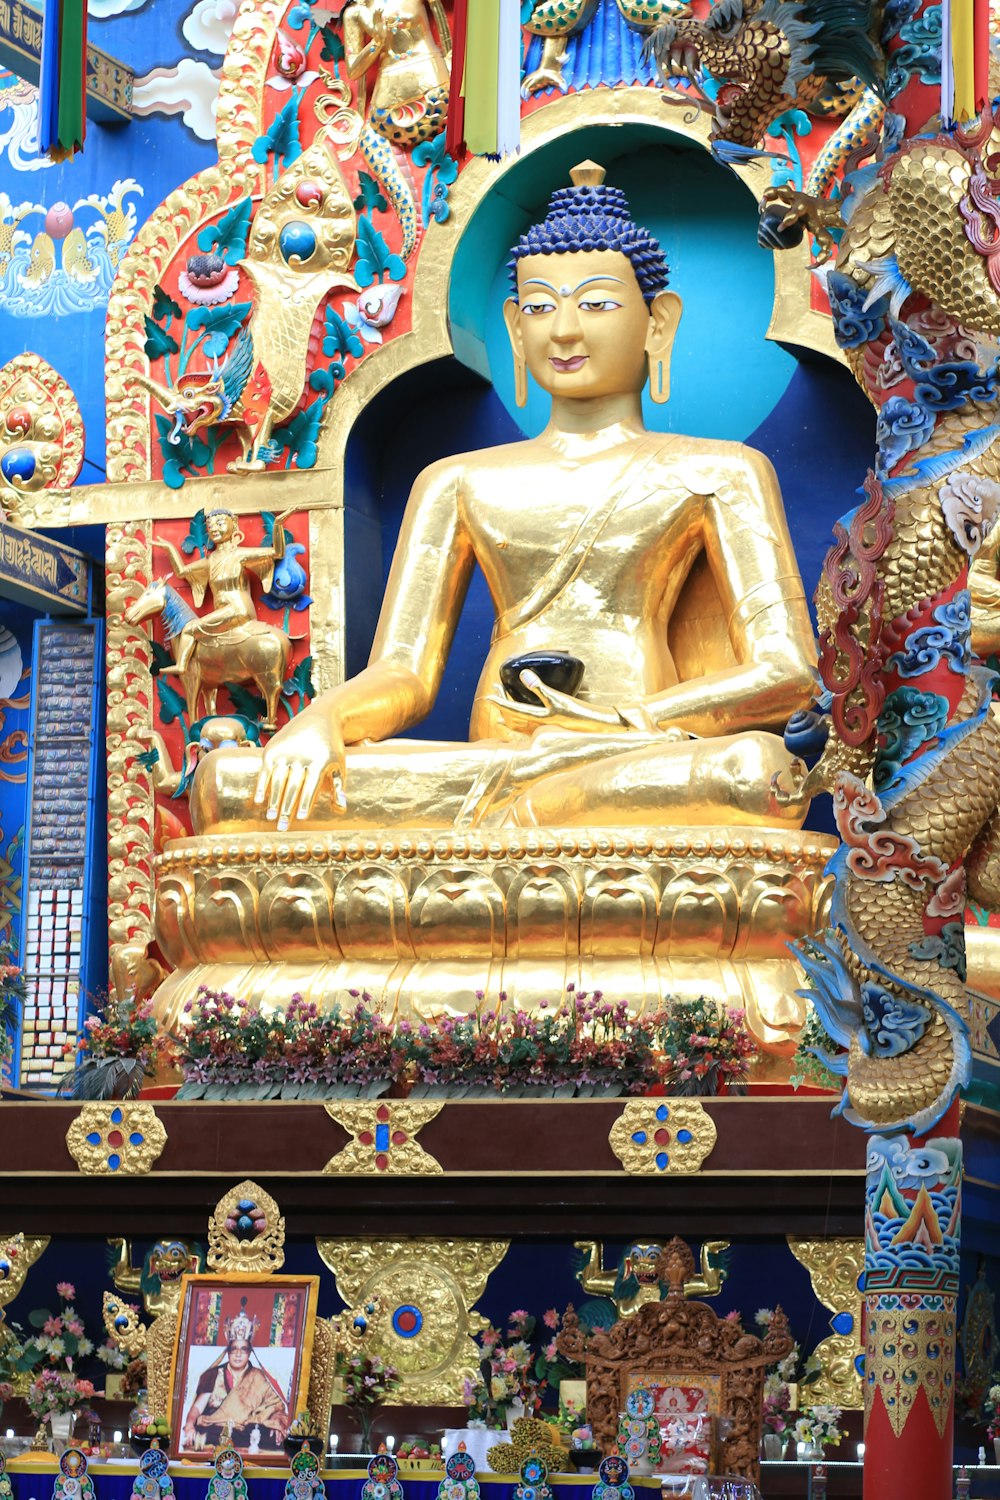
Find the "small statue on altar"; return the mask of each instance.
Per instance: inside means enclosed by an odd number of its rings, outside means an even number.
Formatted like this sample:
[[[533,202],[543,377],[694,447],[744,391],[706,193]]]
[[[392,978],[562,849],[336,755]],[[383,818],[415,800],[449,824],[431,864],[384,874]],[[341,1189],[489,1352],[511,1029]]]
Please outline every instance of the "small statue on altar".
[[[801,789],[804,767],[788,755],[776,730],[811,698],[815,655],[810,619],[773,469],[764,456],[744,446],[645,430],[640,399],[647,376],[654,401],[668,399],[671,348],[681,312],[659,244],[632,221],[623,193],[604,184],[604,169],[585,162],[514,249],[516,292],[505,308],[520,402],[526,400],[528,371],[553,398],[550,422],[540,437],[445,460],[424,471],[413,488],[394,556],[370,663],[361,673],[323,694],[270,741],[262,756],[218,752],[201,763],[192,788],[191,811],[198,832],[309,828],[675,825],[800,825],[809,801]],[[396,738],[425,718],[434,703],[475,563],[485,572],[497,615],[472,712],[469,743],[424,743]],[[689,573],[704,554],[725,628],[706,648],[710,669],[681,681],[668,641],[670,622]]]

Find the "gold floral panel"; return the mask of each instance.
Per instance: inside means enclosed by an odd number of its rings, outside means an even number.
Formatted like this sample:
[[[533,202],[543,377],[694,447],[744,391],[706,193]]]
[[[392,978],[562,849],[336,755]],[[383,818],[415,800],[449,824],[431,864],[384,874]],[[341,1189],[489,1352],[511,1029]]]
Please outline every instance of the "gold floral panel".
[[[653,1099],[629,1101],[609,1133],[609,1143],[627,1172],[633,1175],[686,1175],[699,1172],[716,1145],[717,1131],[714,1120],[708,1115],[700,1101],[693,1099]]]
[[[399,1370],[402,1384],[393,1404],[462,1405],[465,1380],[475,1380],[481,1354],[473,1339],[489,1324],[472,1306],[484,1292],[489,1276],[509,1249],[508,1241],[332,1238],[316,1240],[320,1256],[336,1277],[338,1292],[349,1305],[377,1301],[384,1314],[368,1339],[371,1348]]]
[[[82,1173],[89,1175],[111,1175],[130,1176],[147,1174],[161,1155],[167,1140],[167,1133],[151,1105],[142,1103],[106,1101],[85,1104],[70,1126],[66,1137],[67,1147]]]

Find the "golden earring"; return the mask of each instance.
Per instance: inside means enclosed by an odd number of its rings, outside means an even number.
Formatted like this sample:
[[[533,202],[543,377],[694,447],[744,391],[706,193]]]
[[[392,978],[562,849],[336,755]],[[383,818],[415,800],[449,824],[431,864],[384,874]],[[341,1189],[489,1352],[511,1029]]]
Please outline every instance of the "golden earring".
[[[526,406],[528,398],[527,373],[526,363],[523,357],[515,355],[514,360],[515,384],[515,401],[518,408],[522,408]]]
[[[660,359],[650,360],[649,375],[649,390],[652,401],[656,404],[665,404],[669,399],[670,390],[669,373],[669,364]]]

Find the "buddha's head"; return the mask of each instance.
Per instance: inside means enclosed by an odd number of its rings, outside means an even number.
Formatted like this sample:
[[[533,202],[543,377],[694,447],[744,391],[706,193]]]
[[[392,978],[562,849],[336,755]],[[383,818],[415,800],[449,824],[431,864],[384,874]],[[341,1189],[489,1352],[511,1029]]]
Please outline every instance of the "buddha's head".
[[[666,290],[668,270],[660,244],[633,221],[623,192],[604,184],[604,169],[587,161],[571,171],[572,185],[553,194],[546,219],[528,229],[514,248],[511,269],[516,294],[505,304],[505,318],[515,358],[518,405],[526,403],[526,369],[551,396],[587,400],[639,392],[649,377],[652,398],[660,403],[669,397],[669,356],[681,312],[680,298]]]

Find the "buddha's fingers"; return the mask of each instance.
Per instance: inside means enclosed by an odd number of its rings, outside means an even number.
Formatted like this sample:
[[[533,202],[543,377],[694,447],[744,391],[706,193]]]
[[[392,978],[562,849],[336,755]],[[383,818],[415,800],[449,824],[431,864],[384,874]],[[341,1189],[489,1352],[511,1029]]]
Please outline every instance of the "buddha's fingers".
[[[274,768],[270,781],[266,818],[272,822],[279,817],[279,811],[287,783],[293,767],[286,761],[279,761]]]
[[[306,767],[300,763],[293,763],[289,769],[278,813],[278,831],[286,830],[292,816],[299,808],[301,793],[306,774]]]

